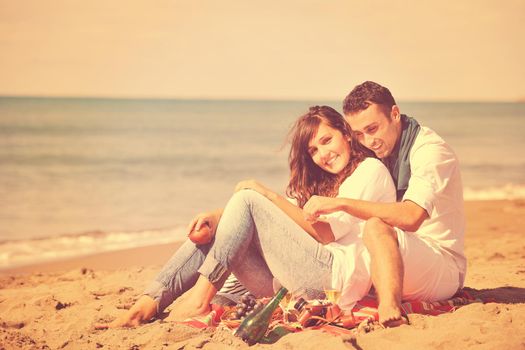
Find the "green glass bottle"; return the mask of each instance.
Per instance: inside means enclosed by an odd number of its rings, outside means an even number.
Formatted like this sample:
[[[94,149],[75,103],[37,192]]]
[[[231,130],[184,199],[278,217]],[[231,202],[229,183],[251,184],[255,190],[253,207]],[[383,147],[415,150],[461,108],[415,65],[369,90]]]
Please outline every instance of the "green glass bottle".
[[[266,333],[273,313],[283,298],[288,292],[287,288],[281,287],[274,297],[259,311],[253,313],[245,318],[236,331],[235,335],[241,338],[250,346],[258,342]]]

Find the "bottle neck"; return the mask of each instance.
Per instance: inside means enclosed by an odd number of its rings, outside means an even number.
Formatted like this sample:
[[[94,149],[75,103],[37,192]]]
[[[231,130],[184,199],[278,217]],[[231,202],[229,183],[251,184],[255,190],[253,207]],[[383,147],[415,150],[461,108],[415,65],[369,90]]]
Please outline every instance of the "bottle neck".
[[[278,304],[288,292],[287,288],[281,287],[274,297],[271,301],[270,304],[275,305],[273,304]]]

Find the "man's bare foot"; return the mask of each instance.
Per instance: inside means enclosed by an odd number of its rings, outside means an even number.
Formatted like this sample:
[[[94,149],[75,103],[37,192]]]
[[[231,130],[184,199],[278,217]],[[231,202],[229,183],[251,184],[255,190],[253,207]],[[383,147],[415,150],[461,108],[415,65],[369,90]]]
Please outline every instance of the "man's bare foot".
[[[357,333],[360,334],[364,334],[369,333],[375,331],[379,329],[385,329],[385,326],[371,318],[367,318],[360,323],[357,328]]]
[[[378,309],[379,319],[379,323],[383,325],[384,327],[389,328],[397,327],[403,325],[409,325],[408,319],[401,314],[401,310],[397,307],[388,305],[387,306],[379,305]]]
[[[95,329],[103,329],[125,327],[135,327],[150,320],[157,312],[157,302],[153,299],[147,295],[143,295],[125,314],[117,318],[113,321],[109,323],[100,323],[94,325]]]

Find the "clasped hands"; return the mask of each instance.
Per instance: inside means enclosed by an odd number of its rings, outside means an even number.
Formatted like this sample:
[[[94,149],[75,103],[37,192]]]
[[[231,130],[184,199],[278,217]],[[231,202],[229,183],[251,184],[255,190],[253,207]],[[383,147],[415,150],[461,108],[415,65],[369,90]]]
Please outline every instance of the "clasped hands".
[[[306,203],[303,208],[304,216],[307,221],[312,222],[322,221],[326,221],[324,215],[332,213],[339,210],[338,204],[335,198],[313,195]]]

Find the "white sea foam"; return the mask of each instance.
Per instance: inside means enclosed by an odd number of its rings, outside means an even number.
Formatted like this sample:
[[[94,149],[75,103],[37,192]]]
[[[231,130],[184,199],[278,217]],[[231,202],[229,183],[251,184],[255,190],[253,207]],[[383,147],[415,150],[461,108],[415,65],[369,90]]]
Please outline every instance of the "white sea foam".
[[[7,241],[0,243],[0,269],[15,267],[75,257],[84,256],[97,253],[120,250],[137,247],[169,243],[176,241],[180,241],[185,238],[183,228],[175,228],[171,229],[149,230],[134,232],[94,232],[72,235],[67,235],[30,239]]]
[[[464,189],[464,196],[465,200],[501,200],[506,199],[510,200],[517,199],[525,199],[525,184],[521,185],[511,184],[506,184],[508,185],[498,187],[476,188],[470,188],[468,187]]]

